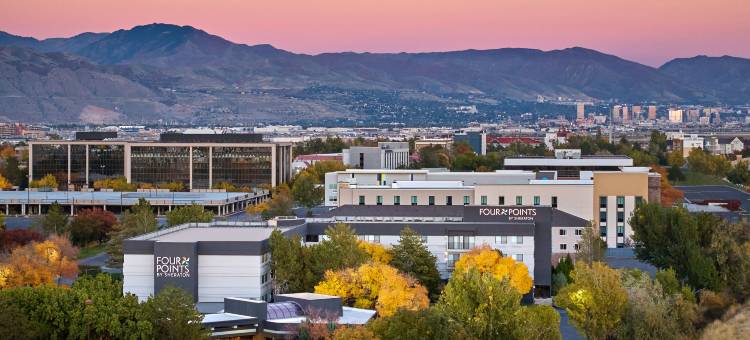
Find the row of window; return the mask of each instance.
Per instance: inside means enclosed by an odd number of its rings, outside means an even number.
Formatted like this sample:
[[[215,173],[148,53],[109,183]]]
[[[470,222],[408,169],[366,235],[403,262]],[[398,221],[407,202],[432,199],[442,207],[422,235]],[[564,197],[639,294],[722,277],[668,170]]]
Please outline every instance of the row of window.
[[[567,250],[567,244],[563,243],[562,242],[559,246],[560,250]],[[574,250],[579,250],[579,244],[575,243],[577,244],[574,244]]]
[[[455,263],[459,260],[462,254],[463,253],[449,253],[446,260],[446,264],[448,268],[452,268],[455,267]],[[523,262],[524,260],[524,255],[522,254],[514,254],[509,257],[512,257],[515,261],[519,262]]]
[[[552,195],[551,200],[551,206],[555,209],[558,205],[558,197]],[[515,196],[515,205],[524,205],[523,196]],[[358,205],[366,205],[366,196],[360,195],[358,198]],[[393,198],[393,205],[401,205],[401,196],[395,195]],[[537,206],[541,204],[541,196],[533,196],[533,205]],[[376,197],[376,205],[384,205],[384,199],[381,194]],[[484,195],[480,197],[480,205],[488,205],[488,197]],[[419,205],[418,196],[411,196],[410,205]],[[428,205],[436,205],[436,196],[428,196]],[[453,196],[445,196],[445,205],[453,205]],[[470,205],[470,196],[463,196],[463,205]],[[498,205],[505,205],[505,196],[498,196]]]
[[[562,227],[559,231],[559,235],[562,236],[566,236],[567,234],[567,230],[563,228]],[[583,229],[577,228],[574,233],[575,233],[576,236],[581,236],[583,231]]]

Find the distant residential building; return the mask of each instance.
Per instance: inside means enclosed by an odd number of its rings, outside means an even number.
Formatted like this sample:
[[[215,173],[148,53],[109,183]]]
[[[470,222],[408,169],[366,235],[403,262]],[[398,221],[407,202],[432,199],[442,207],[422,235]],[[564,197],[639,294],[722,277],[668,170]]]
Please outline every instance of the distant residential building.
[[[508,148],[511,144],[516,143],[527,145],[535,147],[544,143],[540,140],[535,138],[527,137],[511,137],[491,136],[487,136],[487,144],[496,147]]]
[[[670,109],[668,112],[668,119],[670,123],[681,123],[683,120],[683,110],[675,109]]]
[[[683,157],[687,157],[692,149],[703,149],[704,145],[704,138],[699,136],[695,134],[688,135],[680,134],[676,134],[672,139],[672,150],[682,150]]]
[[[451,149],[453,142],[453,140],[449,138],[425,138],[427,139],[422,139],[414,141],[415,149],[417,152],[421,149],[427,147],[438,146],[443,148],[447,150]]]
[[[648,119],[651,120],[656,120],[657,118],[657,108],[655,105],[652,105],[648,106]]]
[[[299,155],[295,157],[292,163],[292,169],[294,173],[298,173],[303,170],[313,165],[318,162],[323,161],[343,161],[343,157],[342,153],[329,153],[327,154],[317,154]]]
[[[738,137],[723,137],[711,136],[706,139],[705,149],[710,152],[714,154],[729,155],[741,152],[745,149],[745,145],[742,139]]]
[[[468,131],[454,134],[453,139],[453,143],[467,143],[476,154],[482,155],[486,155],[487,138],[487,134],[483,131]]]
[[[550,150],[554,150],[556,144],[563,144],[567,143],[567,138],[570,132],[564,129],[561,129],[556,132],[550,132],[546,133],[544,141],[546,148]]]
[[[409,166],[409,142],[378,142],[378,146],[372,147],[355,146],[348,149],[344,149],[342,153],[342,159],[344,164],[353,168],[366,169],[395,169]]]

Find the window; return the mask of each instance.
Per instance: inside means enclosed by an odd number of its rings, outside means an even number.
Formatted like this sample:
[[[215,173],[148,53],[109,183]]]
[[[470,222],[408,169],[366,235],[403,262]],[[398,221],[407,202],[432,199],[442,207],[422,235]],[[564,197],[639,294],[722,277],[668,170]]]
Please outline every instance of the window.
[[[265,263],[269,261],[271,256],[270,257],[270,253],[264,253],[262,256],[262,263]]]
[[[523,205],[523,197],[521,196],[516,196],[516,205]]]
[[[418,201],[417,196],[411,196],[411,204],[412,206],[416,206],[418,203]]]
[[[372,243],[380,243],[380,235],[361,235],[357,237],[361,240]]]
[[[620,237],[624,236],[624,226],[619,226],[619,224],[616,228],[617,236]]]
[[[606,222],[607,220],[607,212],[605,211],[600,211],[599,221],[602,222]]]
[[[446,196],[445,201],[446,199],[446,205],[448,205],[449,206],[453,204],[452,200],[452,196]]]
[[[578,251],[580,248],[579,244],[575,243],[577,244],[574,244],[574,250]]]
[[[556,196],[552,196],[551,199],[551,205],[553,208],[557,208],[558,206],[558,197]]]
[[[361,195],[359,197],[359,205],[365,205],[365,196]]]
[[[618,248],[624,248],[624,243],[617,243],[616,246]]]
[[[488,201],[487,203],[487,196],[483,195],[480,197],[481,203],[481,205],[487,205]]]
[[[565,236],[567,233],[567,231],[566,230],[561,228],[559,231],[559,235],[561,236]]]
[[[624,222],[624,211],[618,211],[617,214],[617,222],[622,222],[620,223]]]
[[[519,262],[523,262],[523,254],[515,254],[514,257],[515,260]]]
[[[376,175],[376,179],[378,183],[378,184],[382,184],[382,180],[383,176],[382,174],[378,174]]]
[[[305,242],[319,242],[319,235],[306,235],[305,238]]]
[[[567,244],[563,243],[562,243],[559,245],[560,249],[561,250],[567,250]]]
[[[495,243],[503,244],[507,244],[508,242],[508,237],[506,236],[496,236],[495,241]]]
[[[523,237],[521,236],[514,236],[515,242],[517,244],[523,244]]]
[[[376,197],[376,205],[382,205],[383,203],[383,196],[379,195],[377,196]]]
[[[505,205],[505,200],[504,196],[499,196],[498,199],[498,204],[501,205]]]
[[[428,196],[428,204],[431,205],[435,205],[435,196]]]
[[[533,199],[533,205],[537,206],[541,204],[540,200],[540,196],[534,196]]]
[[[448,249],[453,249],[466,250],[470,249],[474,247],[475,237],[471,236],[459,235],[461,236],[448,236]]]
[[[640,207],[643,203],[643,197],[641,196],[636,196],[635,199],[635,205],[636,207]]]
[[[600,227],[600,235],[601,237],[605,237],[606,239],[607,233],[607,227]]]
[[[599,203],[600,208],[607,208],[607,197],[605,196],[600,196]]]
[[[269,275],[270,274],[266,273],[262,275],[261,279],[261,283],[264,284],[267,282],[268,282],[269,276]]]
[[[446,262],[447,267],[452,268],[454,267],[456,262],[460,259],[461,254],[459,253],[451,253],[453,254],[448,254]]]
[[[463,199],[463,204],[465,205],[469,205],[470,203],[470,197],[468,196],[464,196]]]
[[[396,195],[398,196],[394,196],[393,201],[395,206],[396,205],[400,205],[400,196]]]
[[[575,235],[577,236],[581,236],[583,232],[583,231],[584,230],[579,228],[575,230]]]
[[[617,204],[617,208],[624,208],[625,201],[625,197],[623,196],[617,196],[616,200]]]

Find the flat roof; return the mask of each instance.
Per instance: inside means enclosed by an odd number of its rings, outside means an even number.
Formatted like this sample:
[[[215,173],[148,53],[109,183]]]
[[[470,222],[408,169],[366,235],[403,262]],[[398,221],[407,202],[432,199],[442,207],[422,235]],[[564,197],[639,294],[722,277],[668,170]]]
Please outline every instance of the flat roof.
[[[139,199],[143,198],[153,205],[179,205],[195,203],[205,205],[216,205],[239,201],[257,196],[253,193],[223,192],[120,192],[98,191],[85,192],[79,191],[0,191],[0,204],[24,204],[28,203],[39,204],[49,204],[56,202],[62,205],[69,204],[88,204],[131,205],[137,204]]]
[[[550,158],[537,158],[527,157],[507,158],[503,161],[505,166],[603,166],[622,167],[633,166],[633,161],[630,157],[620,156],[622,157],[582,158],[570,158],[566,159]]]
[[[227,227],[221,226],[199,227],[184,228],[161,234],[155,233],[156,235],[144,239],[148,240],[168,242],[223,241],[257,242],[267,240],[275,228],[269,227],[257,227],[245,226]]]

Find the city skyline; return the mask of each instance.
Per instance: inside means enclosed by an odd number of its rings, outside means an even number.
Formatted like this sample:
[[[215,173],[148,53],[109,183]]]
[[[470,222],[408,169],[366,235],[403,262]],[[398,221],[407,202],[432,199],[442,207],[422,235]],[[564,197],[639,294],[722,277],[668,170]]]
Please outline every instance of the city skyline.
[[[106,32],[156,22],[190,25],[235,42],[252,45],[268,44],[297,53],[315,54],[329,52],[420,52],[517,47],[551,50],[577,46],[590,48],[656,67],[671,59],[698,55],[750,57],[750,45],[744,43],[743,32],[750,32],[750,6],[738,0],[705,1],[701,0],[682,1],[674,0],[638,4],[620,0],[604,2],[585,0],[561,2],[552,0],[528,1],[497,1],[475,0],[463,2],[433,4],[422,1],[362,1],[354,5],[338,0],[311,3],[292,1],[279,1],[271,3],[245,3],[237,1],[219,1],[209,5],[194,0],[182,1],[179,7],[168,1],[137,1],[92,4],[84,0],[68,1],[64,4],[46,0],[33,0],[29,2],[7,4],[0,16],[1,30],[14,34],[38,38],[67,37],[84,32]]]

